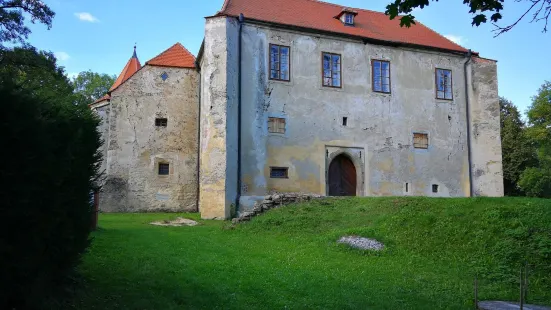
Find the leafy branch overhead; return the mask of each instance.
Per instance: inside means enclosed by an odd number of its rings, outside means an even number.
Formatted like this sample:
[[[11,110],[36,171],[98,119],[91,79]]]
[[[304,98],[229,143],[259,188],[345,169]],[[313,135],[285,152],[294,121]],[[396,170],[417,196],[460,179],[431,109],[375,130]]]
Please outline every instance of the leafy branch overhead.
[[[19,42],[23,43],[25,38],[26,40],[31,31],[25,24],[25,15],[29,15],[32,23],[38,22],[44,24],[50,29],[52,25],[52,20],[55,14],[42,0],[0,0],[0,43],[5,42]]]
[[[531,22],[538,22],[542,21],[544,23],[543,32],[547,31],[548,22],[551,14],[551,0],[514,0],[517,2],[528,2],[531,6],[513,23],[503,27],[496,23],[501,20],[504,0],[463,0],[463,3],[469,6],[469,13],[473,14],[472,25],[477,26],[486,23],[490,20],[495,27],[494,31],[496,36],[508,31],[514,27],[527,16],[531,16]],[[404,27],[409,27],[415,24],[415,16],[411,14],[414,9],[418,8],[422,9],[430,4],[430,1],[439,1],[437,0],[396,0],[392,3],[387,5],[385,13],[392,19],[400,16],[400,26]]]

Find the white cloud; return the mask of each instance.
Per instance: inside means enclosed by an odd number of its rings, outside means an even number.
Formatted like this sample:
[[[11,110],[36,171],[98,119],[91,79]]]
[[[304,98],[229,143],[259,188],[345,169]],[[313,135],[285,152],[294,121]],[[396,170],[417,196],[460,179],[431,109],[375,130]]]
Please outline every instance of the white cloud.
[[[96,17],[91,14],[87,12],[82,12],[78,13],[75,13],[75,15],[78,19],[82,21],[94,23],[99,21]]]
[[[65,52],[55,52],[54,54],[57,59],[57,60],[61,61],[65,61],[69,59],[70,57],[70,55]]]
[[[468,40],[465,38],[461,36],[453,35],[449,34],[444,36],[446,37],[446,38],[452,41],[457,44],[461,45],[462,44],[466,44]]]

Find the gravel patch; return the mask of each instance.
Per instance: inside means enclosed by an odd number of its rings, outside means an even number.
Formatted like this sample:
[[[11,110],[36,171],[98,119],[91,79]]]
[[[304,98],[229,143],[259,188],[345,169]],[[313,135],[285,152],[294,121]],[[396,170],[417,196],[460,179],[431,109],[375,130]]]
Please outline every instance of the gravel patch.
[[[345,236],[340,238],[337,242],[340,243],[347,244],[350,246],[354,248],[365,250],[371,250],[380,251],[384,249],[384,245],[376,240],[357,236]]]
[[[199,223],[193,220],[192,220],[179,217],[174,220],[170,221],[166,220],[162,221],[158,221],[150,223],[151,225],[160,226],[171,226],[175,227],[184,226],[195,226],[199,224]]]

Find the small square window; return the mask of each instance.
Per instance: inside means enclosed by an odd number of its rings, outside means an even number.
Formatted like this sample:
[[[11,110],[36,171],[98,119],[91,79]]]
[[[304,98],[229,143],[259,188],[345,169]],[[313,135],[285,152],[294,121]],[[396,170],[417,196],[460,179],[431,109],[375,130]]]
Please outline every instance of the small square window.
[[[161,175],[169,175],[170,169],[170,165],[167,163],[159,163],[158,168],[158,174]]]
[[[288,168],[286,167],[270,167],[270,178],[288,178]]]
[[[169,76],[168,75],[166,72],[163,72],[161,75],[162,80],[165,81],[167,80]]]
[[[155,126],[160,127],[167,127],[167,118],[156,118],[155,121]]]
[[[428,134],[424,133],[414,133],[413,142],[413,144],[414,148],[421,149],[428,149],[429,144],[428,139]]]
[[[346,13],[345,16],[345,24],[350,25],[354,25],[354,14],[350,13]]]
[[[438,193],[439,189],[439,185],[435,184],[433,184],[432,187],[432,192],[434,193]]]
[[[269,117],[268,120],[268,131],[271,133],[277,133],[284,134],[286,130],[286,120],[285,118],[281,118]]]

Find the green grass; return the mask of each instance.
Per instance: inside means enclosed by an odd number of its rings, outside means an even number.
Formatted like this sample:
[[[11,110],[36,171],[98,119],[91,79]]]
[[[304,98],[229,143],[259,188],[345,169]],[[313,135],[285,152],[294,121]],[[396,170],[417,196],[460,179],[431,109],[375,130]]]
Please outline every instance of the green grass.
[[[228,222],[200,221],[203,225],[194,227],[158,227],[147,224],[152,221],[182,216],[174,214],[101,214],[100,230],[93,235],[94,240],[79,269],[84,279],[81,287],[68,307],[80,309],[400,309],[473,309],[473,276],[478,272],[480,279],[480,298],[485,299],[517,300],[518,296],[518,268],[525,259],[531,264],[529,302],[551,305],[551,200],[513,198],[443,199],[413,198],[353,198],[317,201],[275,209],[249,222],[233,227]],[[358,235],[375,238],[386,244],[386,250],[380,253],[353,250],[335,243],[342,235]],[[198,220],[198,214],[184,214],[189,218]]]

